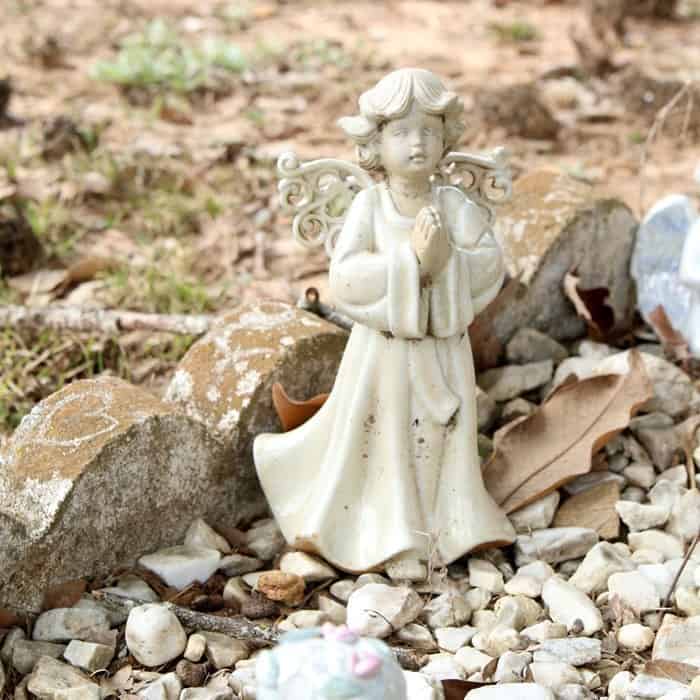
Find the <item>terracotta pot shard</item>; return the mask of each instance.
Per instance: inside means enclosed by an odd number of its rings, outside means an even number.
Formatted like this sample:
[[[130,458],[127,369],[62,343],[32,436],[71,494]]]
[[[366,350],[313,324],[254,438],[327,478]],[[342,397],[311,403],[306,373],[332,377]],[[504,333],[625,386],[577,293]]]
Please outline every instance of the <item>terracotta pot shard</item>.
[[[277,382],[272,385],[272,394],[273,404],[285,432],[289,431],[301,425],[308,420],[318,411],[328,398],[329,394],[325,393],[319,394],[307,400],[294,400],[289,397],[280,383]]]

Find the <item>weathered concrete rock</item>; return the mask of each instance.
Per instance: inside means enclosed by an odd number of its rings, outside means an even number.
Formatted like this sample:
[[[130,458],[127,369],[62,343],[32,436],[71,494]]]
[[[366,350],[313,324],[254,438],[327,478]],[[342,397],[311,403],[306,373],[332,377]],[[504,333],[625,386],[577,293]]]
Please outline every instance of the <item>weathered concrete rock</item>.
[[[0,458],[0,604],[37,607],[46,584],[107,572],[121,565],[133,563],[134,557],[181,537],[192,520],[198,516],[232,520],[248,518],[264,510],[264,499],[251,469],[233,460],[230,449],[210,436],[205,427],[141,389],[113,377],[74,382],[41,402],[21,423]],[[99,532],[99,538],[85,535]]]
[[[209,661],[216,669],[231,668],[240,660],[249,658],[250,653],[248,646],[245,642],[232,638],[225,634],[207,631],[203,631],[199,633],[206,641],[206,654]]]
[[[570,583],[555,576],[547,580],[544,584],[542,598],[549,609],[551,620],[567,625],[567,629],[572,629],[578,620],[583,624],[583,634],[589,636],[603,628],[603,622],[601,614],[592,601],[582,592]]]
[[[549,359],[555,363],[559,363],[569,356],[565,347],[548,336],[532,328],[520,328],[508,343],[506,349],[506,358],[509,363],[518,364],[525,364],[543,361]]]
[[[131,654],[144,666],[154,667],[168,662],[176,658],[184,652],[187,642],[187,637],[178,619],[165,605],[157,604],[145,604],[132,610],[127,621],[125,632],[126,644]]]
[[[658,630],[654,644],[652,655],[653,660],[677,661],[700,667],[700,616],[682,618],[669,614],[665,614],[660,630]]]
[[[558,563],[582,557],[598,542],[598,536],[595,531],[587,528],[572,527],[538,529],[529,535],[518,535],[515,543],[516,565],[521,566],[539,560],[549,563]]]
[[[363,635],[381,638],[389,636],[392,632],[415,620],[423,608],[423,602],[418,594],[410,588],[404,587],[392,587],[381,584],[369,584],[357,590],[349,597],[347,613],[348,625],[354,630]]]
[[[629,557],[624,555],[613,545],[607,542],[600,542],[591,548],[571,578],[570,583],[586,594],[598,593],[606,589],[608,580],[611,575],[618,572],[632,571],[635,567]]]
[[[540,662],[564,662],[576,667],[600,661],[601,657],[601,640],[581,637],[573,638],[545,640],[534,653],[534,660]]]
[[[560,495],[558,491],[555,491],[508,515],[518,534],[528,533],[534,530],[544,529],[549,528],[553,520],[560,501]]]
[[[478,376],[477,380],[480,387],[495,401],[506,401],[545,384],[552,378],[553,370],[553,364],[551,360],[545,360],[540,362],[531,363],[524,365],[509,365],[485,371]]]
[[[637,615],[654,610],[660,606],[660,598],[653,583],[648,580],[643,574],[633,571],[627,572],[618,572],[611,575],[608,580],[608,587],[610,594],[619,596],[623,603],[632,609]]]
[[[61,657],[66,649],[66,645],[20,639],[13,645],[12,662],[12,666],[20,673],[25,675],[32,672],[39,659],[45,656],[57,659]]]
[[[613,310],[616,324],[623,327],[629,322],[633,308],[634,295],[629,268],[637,223],[631,211],[620,201],[597,199],[589,187],[555,171],[539,170],[515,181],[513,199],[499,209],[495,225],[495,234],[504,252],[507,271],[512,278],[520,278],[517,289],[499,311],[493,325],[497,337],[504,343],[512,337],[517,329],[525,327],[535,328],[558,340],[572,339],[583,334],[585,326],[562,291],[562,282],[566,274],[575,267],[583,289],[606,287],[610,292],[607,302]]]
[[[187,587],[195,581],[204,582],[217,570],[221,557],[219,550],[193,545],[179,545],[172,547],[165,548],[143,556],[139,560],[139,564],[146,569],[152,571],[162,578],[167,585],[180,589]]]
[[[180,407],[189,415],[205,424],[232,447],[234,463],[253,474],[252,441],[258,433],[279,432],[281,427],[272,402],[271,386],[279,381],[291,398],[304,399],[331,389],[347,338],[347,332],[313,315],[283,302],[263,301],[244,305],[222,317],[207,335],[193,345],[182,360],[166,393],[166,400]]]
[[[0,660],[9,666],[12,662],[14,648],[18,641],[26,639],[26,634],[22,628],[18,627],[13,627],[6,633],[1,647],[0,648]]]
[[[64,652],[64,658],[72,665],[88,672],[92,673],[98,670],[107,668],[112,660],[114,653],[114,649],[106,645],[72,640]]]
[[[33,631],[33,637],[34,641],[59,642],[75,640],[99,642],[110,629],[108,616],[104,611],[97,609],[92,610],[71,608],[58,608],[43,612],[36,620]]]
[[[644,651],[652,645],[655,637],[654,632],[650,628],[637,623],[632,623],[621,626],[617,633],[617,640],[619,645],[628,649],[638,652]]]
[[[29,678],[27,687],[32,694],[41,700],[57,700],[58,693],[70,689],[92,689],[99,690],[99,686],[82,673],[68,665],[47,656],[43,656],[39,660],[32,674]]]

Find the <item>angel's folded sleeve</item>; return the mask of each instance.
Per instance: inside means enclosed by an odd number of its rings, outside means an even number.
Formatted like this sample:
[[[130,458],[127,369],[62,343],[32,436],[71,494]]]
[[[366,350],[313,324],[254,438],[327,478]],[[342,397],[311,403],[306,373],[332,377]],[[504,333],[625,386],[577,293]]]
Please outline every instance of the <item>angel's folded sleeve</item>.
[[[449,210],[447,214],[452,245],[452,253],[445,267],[433,282],[430,312],[430,322],[434,334],[442,337],[465,331],[475,316],[493,300],[501,289],[505,274],[502,254],[484,213],[478,206],[460,194],[458,199],[452,194],[446,201]]]
[[[691,227],[686,237],[680,263],[679,272],[680,278],[684,284],[700,290],[700,218]]]
[[[387,252],[377,252],[374,242],[374,207],[379,206],[377,190],[370,188],[359,193],[352,203],[341,231],[331,260],[329,276],[330,288],[338,310],[357,322],[380,331],[389,332],[398,337],[407,338],[424,337],[427,326],[427,295],[422,294],[418,261],[408,242],[400,243]]]

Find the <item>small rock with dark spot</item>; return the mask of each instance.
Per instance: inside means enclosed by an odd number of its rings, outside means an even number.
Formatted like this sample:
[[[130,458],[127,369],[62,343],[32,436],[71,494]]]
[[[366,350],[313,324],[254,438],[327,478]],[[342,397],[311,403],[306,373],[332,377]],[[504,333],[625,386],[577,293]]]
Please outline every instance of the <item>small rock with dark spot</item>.
[[[253,620],[264,618],[276,618],[280,613],[280,608],[278,604],[254,590],[250,599],[243,602],[240,607],[241,613],[244,617]]]
[[[199,687],[203,685],[207,676],[207,664],[203,663],[197,664],[183,659],[178,662],[175,669],[175,673],[184,687]]]

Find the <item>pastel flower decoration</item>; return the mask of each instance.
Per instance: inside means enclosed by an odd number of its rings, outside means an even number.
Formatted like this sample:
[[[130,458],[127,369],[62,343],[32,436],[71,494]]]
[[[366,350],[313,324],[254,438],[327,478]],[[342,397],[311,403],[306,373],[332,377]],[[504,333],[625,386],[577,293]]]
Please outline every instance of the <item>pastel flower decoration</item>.
[[[382,659],[371,651],[364,651],[362,652],[353,652],[351,659],[351,674],[358,678],[367,679],[375,677],[380,671],[382,664]]]
[[[354,644],[358,638],[357,634],[345,625],[336,626],[326,622],[322,627],[322,632],[324,639],[350,644]]]

